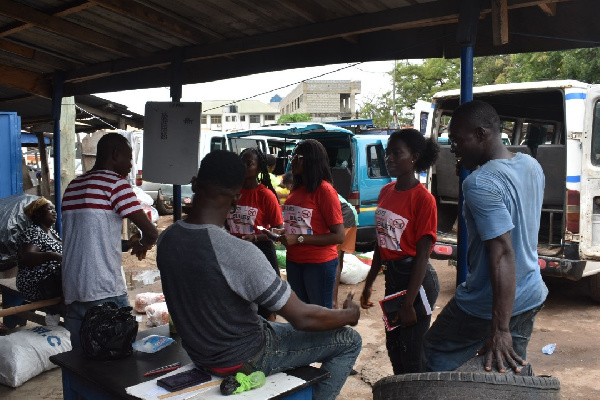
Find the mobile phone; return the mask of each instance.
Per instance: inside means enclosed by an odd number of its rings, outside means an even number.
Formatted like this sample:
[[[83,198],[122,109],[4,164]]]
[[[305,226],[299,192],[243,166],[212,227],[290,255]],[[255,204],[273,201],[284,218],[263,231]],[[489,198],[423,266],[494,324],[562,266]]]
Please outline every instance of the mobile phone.
[[[157,385],[171,392],[177,391],[203,383],[212,380],[211,375],[196,368],[191,370],[182,372],[157,380]]]
[[[259,225],[257,228],[260,232],[265,234],[269,239],[277,241],[280,237],[280,235],[273,232]]]

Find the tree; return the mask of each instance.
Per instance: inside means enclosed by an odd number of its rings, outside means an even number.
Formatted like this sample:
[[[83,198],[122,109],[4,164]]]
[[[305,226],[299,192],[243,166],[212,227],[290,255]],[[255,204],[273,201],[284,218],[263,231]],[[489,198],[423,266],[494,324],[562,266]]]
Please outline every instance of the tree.
[[[309,113],[298,113],[296,114],[285,114],[280,116],[277,122],[280,123],[301,122],[310,122],[312,119]]]
[[[564,51],[529,53],[478,57],[473,60],[474,86],[556,79],[573,79],[588,83],[600,83],[600,48],[591,48]],[[391,126],[393,109],[397,112],[399,122],[403,125],[411,124],[413,119],[412,110],[418,99],[430,101],[435,93],[444,90],[457,89],[460,85],[460,61],[456,59],[428,59],[420,63],[405,61],[397,63],[395,71],[389,73],[394,76],[396,91],[396,103],[394,108],[391,91],[377,97],[368,99],[361,104],[360,116],[373,119],[375,125],[382,127]]]

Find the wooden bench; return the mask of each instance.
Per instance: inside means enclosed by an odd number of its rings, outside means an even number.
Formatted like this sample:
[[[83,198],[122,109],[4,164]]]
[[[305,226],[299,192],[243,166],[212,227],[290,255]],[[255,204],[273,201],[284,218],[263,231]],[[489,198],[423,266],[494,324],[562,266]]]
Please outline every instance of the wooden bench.
[[[40,310],[46,307],[62,303],[62,298],[58,297],[56,298],[32,302],[25,300],[23,296],[18,290],[16,286],[16,277],[0,279],[0,291],[2,295],[2,307],[0,310],[0,315],[3,319],[3,323],[10,329],[20,326],[26,325],[27,321],[31,321],[43,325],[45,324],[44,316],[35,313],[34,310]]]

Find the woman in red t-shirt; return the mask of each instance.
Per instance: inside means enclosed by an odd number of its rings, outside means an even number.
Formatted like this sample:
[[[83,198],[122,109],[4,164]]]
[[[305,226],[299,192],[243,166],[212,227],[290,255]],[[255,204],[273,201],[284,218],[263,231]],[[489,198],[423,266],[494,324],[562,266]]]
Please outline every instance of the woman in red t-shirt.
[[[227,219],[227,226],[231,234],[253,243],[263,252],[278,275],[280,275],[274,244],[266,234],[260,232],[260,227],[266,229],[283,227],[283,220],[279,202],[269,176],[266,157],[258,148],[246,148],[240,155],[246,168],[246,176],[236,208],[229,213]],[[269,309],[259,307],[258,313],[266,319],[274,320],[274,316]]]
[[[438,145],[430,139],[426,140],[419,131],[412,129],[402,129],[391,134],[387,143],[385,163],[390,176],[397,180],[386,185],[380,191],[376,213],[377,242],[371,268],[366,280],[361,299],[361,306],[366,309],[372,307],[373,303],[369,301],[372,285],[383,264],[386,297],[405,290],[404,301],[399,310],[388,315],[388,322],[394,330],[386,329],[386,346],[395,374],[414,373],[421,371],[421,346],[423,337],[430,325],[432,315],[426,315],[423,302],[426,300],[432,310],[439,292],[439,283],[436,272],[429,263],[429,256],[436,240],[437,224],[437,210],[434,196],[419,182],[418,173],[428,170],[436,161],[439,151]],[[424,290],[427,299],[422,301],[421,286]]]
[[[341,208],[337,193],[333,186],[327,153],[321,142],[308,138],[297,145],[291,163],[291,167],[294,179],[293,187],[283,207],[284,225],[285,232],[280,239],[287,249],[286,258],[286,266],[287,280],[298,297],[304,302],[329,308],[333,307],[333,295],[338,259],[336,246],[344,241],[344,229]]]

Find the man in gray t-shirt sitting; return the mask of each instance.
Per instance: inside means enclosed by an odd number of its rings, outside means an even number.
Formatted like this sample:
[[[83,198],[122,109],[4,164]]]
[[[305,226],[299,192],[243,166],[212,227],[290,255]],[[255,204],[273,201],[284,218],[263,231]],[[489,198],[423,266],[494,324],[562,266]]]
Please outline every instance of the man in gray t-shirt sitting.
[[[344,325],[356,325],[360,316],[360,309],[349,294],[341,310],[332,310],[302,302],[284,281],[278,277],[261,251],[251,243],[234,237],[223,229],[223,224],[230,209],[236,205],[245,176],[245,167],[237,155],[227,151],[216,151],[208,154],[202,161],[198,174],[192,183],[195,194],[191,211],[185,221],[178,221],[163,232],[158,241],[157,263],[168,308],[185,350],[198,367],[222,376],[239,372],[263,371],[266,375],[318,362],[331,374],[330,378],[317,384],[314,389],[314,399],[332,399],[336,397],[350,372],[361,349],[362,341],[359,333]],[[257,315],[257,305],[262,305],[286,319],[289,323],[269,322]]]

